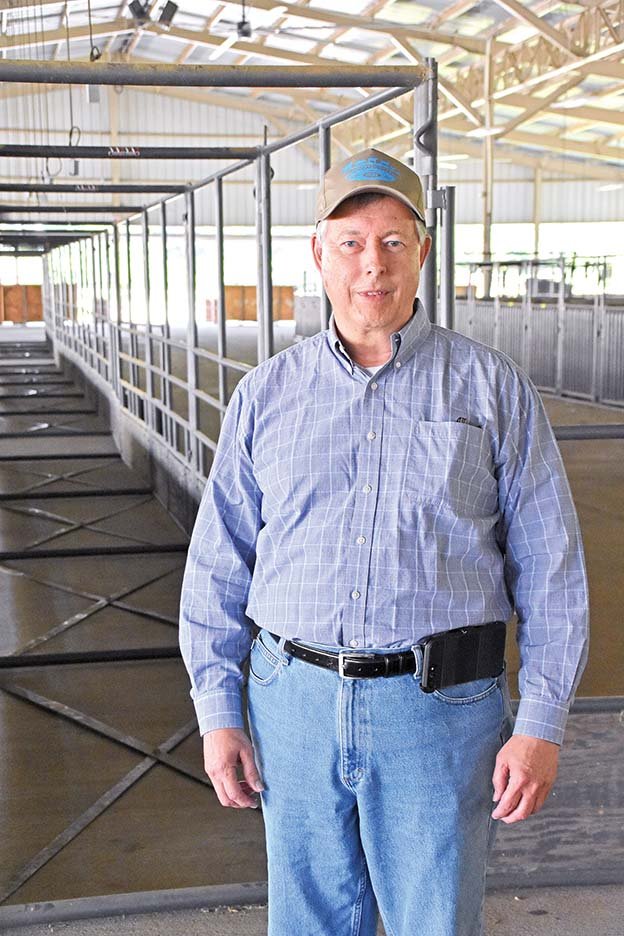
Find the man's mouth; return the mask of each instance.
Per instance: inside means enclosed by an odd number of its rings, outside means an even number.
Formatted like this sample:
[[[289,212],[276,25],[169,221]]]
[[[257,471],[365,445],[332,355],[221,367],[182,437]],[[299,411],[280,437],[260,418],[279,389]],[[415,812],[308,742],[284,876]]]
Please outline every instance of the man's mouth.
[[[385,290],[368,290],[364,291],[360,291],[359,294],[365,297],[372,298],[378,298],[383,296],[388,295],[389,291]]]

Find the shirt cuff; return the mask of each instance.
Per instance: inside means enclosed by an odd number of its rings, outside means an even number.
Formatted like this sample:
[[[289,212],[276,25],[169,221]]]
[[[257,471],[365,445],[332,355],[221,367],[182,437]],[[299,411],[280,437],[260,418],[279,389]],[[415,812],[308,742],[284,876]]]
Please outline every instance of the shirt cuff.
[[[556,703],[542,699],[522,698],[519,704],[513,733],[526,735],[562,744],[564,733],[569,711],[569,703]]]
[[[204,735],[210,731],[222,728],[237,728],[244,729],[245,725],[242,713],[241,692],[234,690],[217,690],[199,696],[193,700],[199,727],[200,735]]]

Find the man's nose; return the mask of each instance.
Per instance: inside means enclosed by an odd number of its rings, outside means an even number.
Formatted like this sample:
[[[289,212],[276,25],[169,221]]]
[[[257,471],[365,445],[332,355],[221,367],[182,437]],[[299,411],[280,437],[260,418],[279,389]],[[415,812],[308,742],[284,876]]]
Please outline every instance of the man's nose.
[[[372,274],[377,274],[386,270],[386,261],[383,252],[382,246],[377,244],[367,245],[363,258],[365,266],[366,272]]]

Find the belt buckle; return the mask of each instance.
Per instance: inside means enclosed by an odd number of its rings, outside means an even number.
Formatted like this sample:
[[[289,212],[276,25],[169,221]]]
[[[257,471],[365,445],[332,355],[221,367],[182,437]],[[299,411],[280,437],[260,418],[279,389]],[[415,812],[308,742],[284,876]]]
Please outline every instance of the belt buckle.
[[[352,676],[345,673],[344,669],[345,657],[352,656],[348,651],[344,650],[340,650],[338,653],[338,671],[341,678],[348,679],[357,679],[362,677]]]

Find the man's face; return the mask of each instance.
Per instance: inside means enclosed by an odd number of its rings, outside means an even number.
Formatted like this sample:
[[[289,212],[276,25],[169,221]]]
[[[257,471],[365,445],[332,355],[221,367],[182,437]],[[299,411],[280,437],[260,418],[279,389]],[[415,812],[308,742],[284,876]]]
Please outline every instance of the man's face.
[[[420,269],[429,251],[430,239],[419,245],[413,213],[404,203],[392,197],[384,197],[360,208],[340,206],[327,221],[322,243],[316,234],[311,238],[315,262],[322,276],[323,284],[331,303],[338,327],[350,324],[363,331],[378,328],[395,330],[410,318],[419,282]]]

